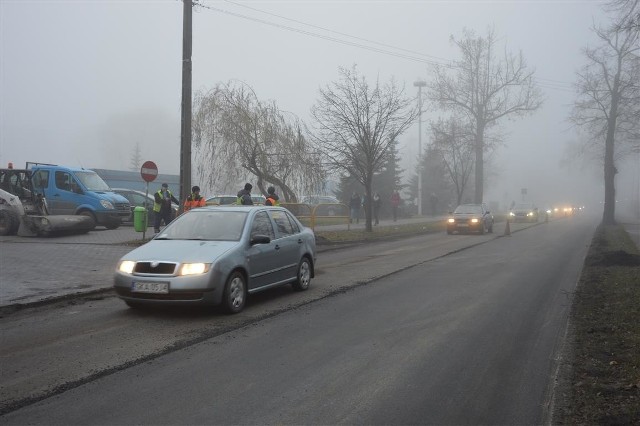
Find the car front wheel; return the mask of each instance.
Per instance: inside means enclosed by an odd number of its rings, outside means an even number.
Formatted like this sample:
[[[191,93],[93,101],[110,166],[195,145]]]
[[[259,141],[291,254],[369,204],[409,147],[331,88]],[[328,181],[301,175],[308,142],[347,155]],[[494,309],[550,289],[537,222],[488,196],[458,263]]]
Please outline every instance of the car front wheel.
[[[222,303],[223,308],[227,313],[232,314],[239,313],[244,308],[246,301],[246,281],[244,275],[238,271],[234,271],[228,278],[225,286]]]
[[[311,276],[311,265],[309,260],[307,257],[303,257],[300,261],[298,268],[297,277],[296,281],[292,285],[295,290],[302,291],[307,290],[310,284]]]

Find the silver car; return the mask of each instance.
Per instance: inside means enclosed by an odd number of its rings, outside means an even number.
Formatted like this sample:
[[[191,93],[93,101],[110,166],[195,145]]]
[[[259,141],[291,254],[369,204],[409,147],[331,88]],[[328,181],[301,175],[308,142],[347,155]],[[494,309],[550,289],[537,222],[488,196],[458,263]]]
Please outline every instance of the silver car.
[[[315,236],[312,230],[303,226],[289,211],[280,207],[252,206],[208,206],[191,210],[173,221],[149,242],[123,256],[117,264],[114,280],[114,287],[119,297],[132,307],[155,304],[210,305],[220,305],[229,313],[238,313],[244,308],[248,294],[290,283],[295,290],[307,290],[314,273],[316,254]]]

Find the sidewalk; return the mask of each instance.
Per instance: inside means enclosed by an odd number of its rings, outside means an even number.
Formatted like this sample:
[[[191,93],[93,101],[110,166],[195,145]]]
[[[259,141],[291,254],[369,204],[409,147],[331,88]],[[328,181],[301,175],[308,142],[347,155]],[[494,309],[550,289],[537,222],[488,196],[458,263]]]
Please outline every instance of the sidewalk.
[[[16,305],[30,304],[63,297],[111,289],[115,265],[118,259],[136,247],[124,244],[142,240],[142,233],[136,232],[132,226],[122,226],[114,230],[107,230],[101,227],[86,234],[45,238],[35,237],[0,236],[0,308]],[[376,228],[407,224],[444,220],[444,217],[401,218],[395,222],[391,220],[382,220]],[[316,226],[316,232],[326,230],[347,230],[347,224]],[[350,229],[365,229],[365,223],[362,219],[359,224],[348,225]],[[147,239],[153,236],[153,229],[149,228],[145,235]]]

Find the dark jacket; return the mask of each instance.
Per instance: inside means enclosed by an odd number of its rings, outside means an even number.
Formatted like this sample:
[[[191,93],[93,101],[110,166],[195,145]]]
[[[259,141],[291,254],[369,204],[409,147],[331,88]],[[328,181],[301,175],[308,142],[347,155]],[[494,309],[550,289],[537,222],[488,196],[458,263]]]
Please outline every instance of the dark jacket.
[[[251,198],[251,196],[250,191],[243,189],[237,193],[237,197],[238,197],[237,203],[243,205],[252,205],[254,204]]]
[[[154,211],[159,212],[162,210],[171,210],[171,203],[173,202],[179,205],[181,203],[173,195],[170,190],[166,190],[166,197],[161,188],[154,195]]]

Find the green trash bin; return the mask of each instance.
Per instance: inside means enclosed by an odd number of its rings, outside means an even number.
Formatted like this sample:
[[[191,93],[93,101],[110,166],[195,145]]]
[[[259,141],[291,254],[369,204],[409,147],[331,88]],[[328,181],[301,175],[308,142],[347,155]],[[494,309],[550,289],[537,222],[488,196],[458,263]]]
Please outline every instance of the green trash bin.
[[[133,219],[134,225],[134,230],[137,232],[145,232],[147,225],[147,208],[140,206],[136,206],[134,209]]]

